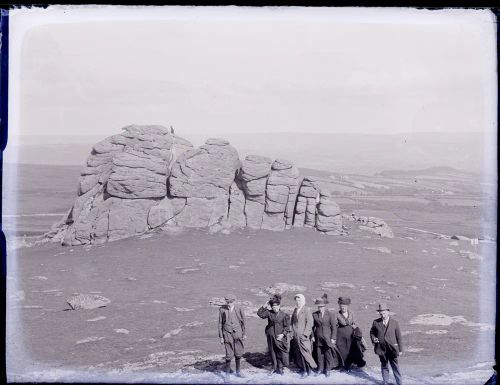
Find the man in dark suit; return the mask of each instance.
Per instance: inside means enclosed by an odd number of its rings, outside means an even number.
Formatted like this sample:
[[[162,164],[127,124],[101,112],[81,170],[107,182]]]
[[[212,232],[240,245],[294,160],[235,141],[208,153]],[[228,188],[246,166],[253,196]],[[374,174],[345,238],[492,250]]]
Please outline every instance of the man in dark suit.
[[[333,367],[339,365],[334,363],[334,352],[336,340],[337,328],[336,316],[330,313],[326,308],[326,304],[328,304],[327,295],[325,294],[320,298],[315,300],[315,305],[318,305],[318,310],[313,313],[313,319],[314,347],[318,365],[317,374],[323,373],[327,377],[329,376],[329,372]]]
[[[381,364],[381,368],[383,383],[387,385],[389,378],[389,370],[388,363],[390,363],[397,384],[402,385],[402,376],[399,368],[398,357],[402,355],[403,349],[401,334],[398,322],[390,316],[389,307],[384,303],[380,303],[377,310],[380,314],[381,317],[374,321],[370,331],[370,336],[375,349],[375,353],[379,356]]]
[[[267,319],[268,323],[265,330],[269,353],[273,367],[271,374],[278,374],[283,375],[283,367],[288,365],[289,340],[290,324],[290,316],[282,311],[280,310],[281,296],[279,295],[274,295],[265,305],[258,309],[257,315],[263,319]]]
[[[244,351],[244,346],[242,341],[246,339],[245,328],[245,321],[244,314],[241,308],[235,306],[236,299],[234,295],[227,295],[225,298],[227,304],[219,309],[219,317],[218,328],[220,343],[225,345],[226,355],[225,372],[227,376],[231,371],[230,367],[232,358],[235,357],[236,371],[236,376],[243,377],[240,371],[240,361]]]

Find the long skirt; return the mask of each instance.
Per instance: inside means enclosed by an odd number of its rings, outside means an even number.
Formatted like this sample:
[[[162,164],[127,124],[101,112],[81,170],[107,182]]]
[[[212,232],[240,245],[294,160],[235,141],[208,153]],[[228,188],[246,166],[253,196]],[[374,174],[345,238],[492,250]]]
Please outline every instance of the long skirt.
[[[361,343],[362,334],[360,328],[353,328],[351,325],[339,327],[337,330],[337,339],[336,344],[343,362],[343,368],[349,369],[352,364],[354,364],[359,367],[365,366],[366,362],[364,361],[363,354],[364,349]]]

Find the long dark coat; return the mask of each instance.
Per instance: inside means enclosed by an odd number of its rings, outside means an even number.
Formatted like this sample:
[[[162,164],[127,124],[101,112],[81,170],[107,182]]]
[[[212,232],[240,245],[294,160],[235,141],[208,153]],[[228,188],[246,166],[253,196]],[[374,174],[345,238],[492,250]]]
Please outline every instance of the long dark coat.
[[[313,312],[313,330],[315,341],[315,347],[320,346],[328,346],[331,350],[333,361],[330,368],[325,368],[328,370],[341,366],[343,363],[341,355],[336,345],[331,342],[331,340],[336,340],[337,336],[337,324],[336,315],[325,309],[323,317],[321,317],[321,311],[317,311]]]
[[[362,338],[361,330],[354,324],[354,317],[351,311],[348,312],[348,318],[344,317],[340,311],[336,313],[337,323],[337,346],[340,352],[345,367],[349,367],[353,362],[359,367],[363,367],[366,363],[363,359],[363,352],[365,349],[361,342]]]
[[[287,346],[288,334],[290,331],[290,316],[282,311],[281,310],[276,313],[265,308],[266,307],[261,307],[257,312],[258,316],[263,319],[267,319],[268,323],[266,326],[265,331],[266,336],[271,339],[276,346],[281,350],[285,352],[289,350],[289,346]],[[283,334],[286,336],[280,341],[276,340],[276,337],[281,334]]]

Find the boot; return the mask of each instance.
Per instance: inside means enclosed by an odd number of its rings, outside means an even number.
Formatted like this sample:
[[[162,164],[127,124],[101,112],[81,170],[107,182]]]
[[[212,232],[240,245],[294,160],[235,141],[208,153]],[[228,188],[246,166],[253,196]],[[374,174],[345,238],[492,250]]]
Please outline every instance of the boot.
[[[241,374],[240,369],[240,362],[241,358],[235,358],[236,370],[236,374],[234,374],[238,377],[245,377]]]
[[[231,372],[231,360],[226,360],[224,370],[225,375],[228,376]]]

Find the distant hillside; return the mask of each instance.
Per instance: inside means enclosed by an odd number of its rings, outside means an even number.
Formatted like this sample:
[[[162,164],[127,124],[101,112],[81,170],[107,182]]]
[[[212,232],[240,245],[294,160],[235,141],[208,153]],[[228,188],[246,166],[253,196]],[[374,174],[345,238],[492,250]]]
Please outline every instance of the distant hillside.
[[[221,136],[230,141],[237,149],[242,157],[248,154],[259,154],[274,158],[283,158],[291,160],[299,167],[330,171],[330,172],[371,174],[396,168],[402,170],[420,170],[435,167],[451,167],[458,170],[480,173],[488,162],[494,170],[497,160],[484,161],[483,154],[496,154],[496,142],[487,140],[479,133],[422,133],[387,135],[355,134],[276,133],[228,133],[221,135],[211,135],[208,130],[206,136],[178,133],[198,146],[211,136]],[[83,165],[93,144],[101,138],[80,136],[41,141],[31,137],[17,148],[8,147],[7,158],[13,153],[18,152],[18,163]],[[492,147],[486,149],[485,143]]]
[[[406,170],[385,170],[381,172],[376,174],[385,177],[393,178],[400,177],[413,177],[416,175],[441,176],[448,176],[452,175],[457,176],[471,176],[471,172],[462,171],[452,167],[443,166],[439,167],[432,167],[424,169]]]

